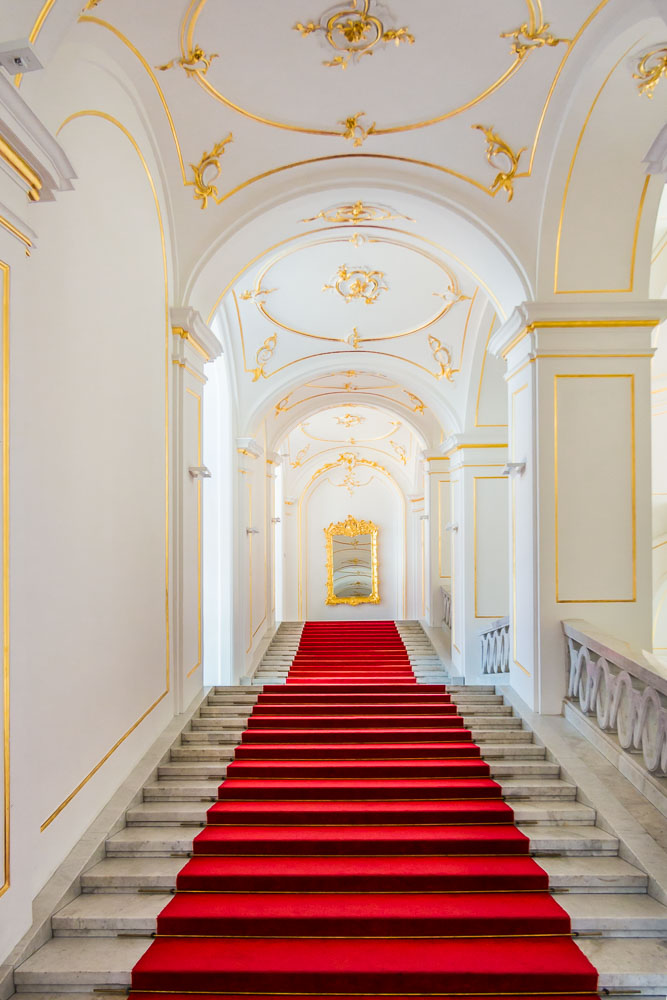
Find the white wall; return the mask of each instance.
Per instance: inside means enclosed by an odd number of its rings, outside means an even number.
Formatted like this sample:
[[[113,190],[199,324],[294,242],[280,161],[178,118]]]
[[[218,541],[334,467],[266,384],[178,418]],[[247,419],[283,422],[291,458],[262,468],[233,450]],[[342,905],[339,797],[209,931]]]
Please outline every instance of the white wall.
[[[296,606],[298,617],[307,620],[378,619],[402,619],[406,586],[405,567],[405,507],[403,497],[395,485],[379,473],[362,467],[359,477],[366,485],[357,489],[350,495],[347,490],[335,485],[332,480],[339,477],[323,475],[305,492],[299,511],[287,518],[284,532],[285,558],[286,617],[292,617],[291,612]],[[378,526],[379,604],[345,605],[326,605],[326,553],[324,529],[332,522],[345,520],[349,514],[359,519],[371,520]],[[294,545],[295,534],[301,543]]]
[[[54,124],[85,107],[109,116],[79,116],[64,127],[59,137],[78,174],[74,190],[49,203],[33,206],[27,215],[39,238],[38,250],[12,267],[10,326],[11,356],[11,689],[10,696],[11,842],[8,890],[0,897],[0,961],[30,925],[32,899],[172,716],[167,609],[167,390],[170,377],[168,307],[169,297],[165,212],[149,140],[126,93],[105,74],[89,66],[83,75],[62,65],[42,81],[43,92],[33,95]],[[1,245],[0,259],[17,253]]]

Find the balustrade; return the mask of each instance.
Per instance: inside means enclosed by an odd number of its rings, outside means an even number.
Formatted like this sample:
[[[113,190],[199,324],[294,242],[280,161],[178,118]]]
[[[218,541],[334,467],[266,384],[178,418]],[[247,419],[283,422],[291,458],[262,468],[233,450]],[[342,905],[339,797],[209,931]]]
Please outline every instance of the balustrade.
[[[482,674],[496,674],[509,672],[509,656],[510,650],[509,627],[509,618],[505,617],[494,621],[479,632],[482,648]]]

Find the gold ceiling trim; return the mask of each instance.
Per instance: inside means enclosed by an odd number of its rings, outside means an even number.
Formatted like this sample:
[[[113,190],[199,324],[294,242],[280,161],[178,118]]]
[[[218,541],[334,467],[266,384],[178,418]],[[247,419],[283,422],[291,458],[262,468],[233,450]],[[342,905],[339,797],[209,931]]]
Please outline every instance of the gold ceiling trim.
[[[415,220],[388,207],[377,205],[365,205],[361,199],[351,204],[344,204],[320,211],[316,216],[299,220],[303,223],[312,223],[321,219],[331,223],[348,223],[354,225],[365,222],[375,222],[395,220],[401,220],[415,222]]]
[[[661,79],[667,76],[667,46],[662,46],[643,55],[638,62],[637,71],[633,74],[633,78],[639,81],[638,88],[640,95],[644,95],[651,99],[653,98],[655,89]]]
[[[15,226],[7,219],[3,216],[0,215],[0,226],[6,230],[24,244],[26,257],[30,257],[33,245],[31,239],[24,233]]]
[[[394,450],[399,460],[404,466],[407,465],[408,457],[404,447],[398,443],[393,440],[390,440],[390,444]]]
[[[362,337],[355,326],[351,335],[340,337],[329,337],[290,326],[271,313],[262,299],[262,288],[272,268],[288,257],[314,247],[335,243],[347,242],[347,236],[328,236],[303,245],[284,249],[265,264],[258,273],[253,290],[242,293],[242,299],[254,301],[258,310],[268,322],[290,333],[326,342],[347,344],[356,350],[361,344],[381,342],[403,338],[424,331],[444,318],[457,303],[470,298],[462,292],[455,274],[443,261],[433,254],[402,240],[368,237],[368,242],[394,246],[422,256],[444,272],[448,283],[447,292],[440,295],[443,299],[443,306],[435,315],[420,325],[397,333],[374,337]],[[423,237],[400,230],[385,230],[412,237],[436,247],[443,253],[455,257],[448,250]],[[482,281],[459,259],[454,257],[476,280]],[[251,262],[250,266],[267,253],[282,245],[277,244]],[[302,235],[309,236],[328,230],[314,230]],[[283,245],[300,237],[296,236],[282,241]],[[489,289],[484,285],[486,292],[492,297]]]
[[[310,449],[310,442],[303,447],[299,451],[295,457],[294,461],[290,463],[292,470],[294,470],[302,466],[307,454]]]
[[[307,460],[308,463],[314,461],[331,452],[337,452],[341,455],[341,448],[345,447],[346,442],[334,442],[331,446],[320,450],[311,454]],[[369,446],[357,443],[350,446],[353,448],[362,448],[364,452],[374,453],[394,462],[398,461],[397,457],[389,452],[376,447]],[[345,452],[345,454],[351,454],[351,452]]]
[[[453,374],[451,353],[447,347],[441,344],[440,340],[433,335],[429,335],[428,340],[434,361],[440,366],[440,371],[435,377],[439,379],[445,377],[449,382],[453,382]]]
[[[243,107],[221,93],[210,81],[207,76],[193,67],[191,76],[212,98],[245,117],[262,124],[296,133],[323,136],[337,136],[354,140],[356,145],[362,143],[367,135],[388,135],[402,133],[436,125],[460,114],[479,104],[502,87],[516,72],[532,52],[546,44],[546,30],[541,9],[541,0],[525,0],[528,13],[528,21],[518,29],[516,43],[511,50],[514,57],[510,66],[480,94],[459,106],[432,118],[397,126],[378,128],[375,122],[367,131],[357,121],[365,112],[359,112],[338,123],[345,125],[344,131],[299,126],[257,114]],[[181,57],[186,61],[192,60],[196,49],[194,36],[198,21],[209,0],[190,0],[181,25],[180,36]],[[555,43],[565,42],[569,48],[575,43],[559,38]],[[514,37],[515,32],[510,32],[500,37]],[[526,39],[526,44],[519,41],[521,35]]]
[[[220,57],[218,53],[212,53],[208,56],[200,46],[195,45],[192,51],[187,57],[183,56],[174,58],[165,64],[156,66],[159,71],[166,71],[178,64],[187,74],[192,75],[195,70],[199,70],[205,76],[213,60]]]
[[[397,48],[402,43],[414,44],[415,39],[405,26],[398,28],[386,28],[381,20],[369,12],[371,0],[350,0],[350,6],[339,5],[339,9],[335,12],[322,15],[319,22],[298,23],[293,27],[305,38],[317,32],[323,33],[332,49],[338,54],[331,59],[322,63],[324,67],[347,69],[349,62],[356,63],[364,56],[371,56],[377,46],[393,42]],[[363,3],[362,9],[357,5]]]
[[[335,421],[340,425],[348,429],[360,423],[365,422],[366,418],[357,414],[346,413],[342,418],[337,416],[334,417]]]
[[[336,390],[332,391],[327,391],[300,399],[288,406],[290,397],[294,394],[290,393],[281,400],[275,406],[275,416],[286,413],[300,405],[318,399],[322,399],[328,396],[339,396],[342,390]],[[407,390],[401,389],[410,399],[413,405],[411,406],[393,397],[382,394],[374,391],[365,393],[366,395],[385,400],[389,402],[402,407],[412,413],[423,413],[426,405],[416,396]],[[356,405],[365,405],[362,403]]]
[[[402,425],[400,420],[392,420],[390,428],[387,432],[381,435],[373,437],[354,438],[344,439],[332,439],[319,437],[306,430],[309,424],[305,423],[299,424],[297,429],[305,436],[314,441],[340,446],[348,444],[356,446],[363,446],[370,442],[375,442],[385,440],[390,437],[398,431]],[[359,421],[365,421],[366,417],[360,417]],[[350,404],[353,406],[362,404]],[[349,428],[353,425],[345,425]]]
[[[501,38],[510,38],[514,39],[511,49],[513,53],[522,58],[532,49],[546,46],[554,47],[562,43],[568,43],[569,39],[555,37],[549,32],[550,24],[544,21],[542,5],[542,0],[537,0],[529,7],[529,20],[513,31],[501,33]]]
[[[332,280],[334,284],[324,284],[321,291],[336,291],[348,305],[352,301],[360,299],[368,305],[375,304],[383,291],[389,291],[388,287],[384,282],[384,272],[361,267],[356,267],[343,264],[338,267],[336,278]]]
[[[278,339],[276,333],[265,339],[261,347],[257,350],[255,358],[256,368],[252,369],[252,381],[255,382],[262,378],[266,379],[272,376],[266,374],[264,367],[271,359],[276,348]]]
[[[554,273],[554,294],[596,294],[603,293],[616,294],[629,293],[633,291],[638,238],[645,200],[651,178],[651,174],[645,177],[640,194],[631,253],[629,282],[627,288],[585,289],[563,289],[559,287],[560,254],[564,221],[571,182],[581,145],[592,116],[600,98],[615,71],[637,42],[633,42],[612,66],[599,88],[585,118],[574,148],[567,175],[561,205],[556,242]]]
[[[515,153],[509,145],[499,137],[492,127],[477,124],[470,126],[474,129],[482,131],[487,141],[486,155],[487,161],[493,168],[499,171],[490,188],[493,197],[503,190],[507,193],[507,201],[511,203],[514,193],[514,180],[517,175],[518,166],[521,155],[528,148],[524,146]],[[506,159],[507,163],[498,162],[498,157]]]

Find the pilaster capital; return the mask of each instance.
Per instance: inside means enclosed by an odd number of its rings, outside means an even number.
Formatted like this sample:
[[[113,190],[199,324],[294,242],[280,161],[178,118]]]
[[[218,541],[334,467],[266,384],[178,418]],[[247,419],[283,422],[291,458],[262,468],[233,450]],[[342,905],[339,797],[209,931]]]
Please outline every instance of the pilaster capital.
[[[170,307],[170,320],[174,335],[178,337],[182,343],[174,345],[174,351],[185,350],[188,344],[199,357],[200,364],[213,360],[222,354],[223,350],[220,342],[203,320],[199,312],[191,307]]]
[[[452,473],[467,467],[504,467],[507,457],[506,428],[490,428],[478,433],[472,432],[464,434],[453,434],[440,446],[450,460],[450,466]]]
[[[667,317],[667,300],[625,300],[610,302],[599,301],[526,302],[516,307],[510,316],[491,338],[488,351],[506,360],[512,353],[537,357],[543,354],[569,355],[576,351],[588,351],[594,356],[601,356],[610,351],[630,350],[653,353],[652,336],[654,328]]]

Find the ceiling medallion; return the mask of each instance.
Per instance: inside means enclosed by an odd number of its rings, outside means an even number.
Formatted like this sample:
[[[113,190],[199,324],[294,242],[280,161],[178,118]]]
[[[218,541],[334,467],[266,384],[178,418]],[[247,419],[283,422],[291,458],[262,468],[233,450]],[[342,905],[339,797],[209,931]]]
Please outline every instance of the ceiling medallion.
[[[345,223],[355,225],[362,223],[396,220],[402,220],[414,222],[415,220],[386,206],[374,205],[366,205],[359,200],[351,204],[344,204],[320,211],[316,216],[299,220],[304,223],[311,223],[321,219],[327,222],[336,223]]]
[[[330,60],[322,62],[324,66],[346,70],[349,62],[358,63],[363,56],[371,56],[378,44],[384,45],[393,42],[397,48],[401,43],[414,44],[415,39],[405,26],[398,28],[385,28],[381,20],[369,12],[371,0],[351,0],[349,6],[341,5],[333,14],[323,15],[319,22],[297,23],[294,27],[304,38],[319,31],[324,34],[328,43],[337,54]]]
[[[195,190],[194,197],[202,201],[201,210],[207,207],[209,198],[213,200],[216,204],[220,204],[222,199],[218,199],[218,192],[215,182],[221,174],[220,159],[225,152],[227,144],[234,140],[231,131],[227,137],[216,144],[210,152],[204,152],[198,164],[189,164],[194,174],[194,181],[187,181],[185,186],[194,186]]]
[[[334,420],[340,425],[348,429],[353,426],[364,422],[366,418],[356,414],[346,413],[342,418],[338,416],[334,416]]]
[[[637,72],[633,74],[633,78],[640,81],[638,87],[640,95],[646,95],[649,99],[653,98],[655,89],[661,78],[667,77],[667,45],[644,54],[640,59],[637,66]]]
[[[338,269],[334,284],[324,284],[322,291],[332,290],[337,292],[348,304],[353,301],[359,299],[364,301],[366,305],[374,305],[383,291],[388,291],[388,287],[384,282],[384,272],[377,270],[371,270],[359,267],[349,269],[347,265],[341,265]]]
[[[365,487],[372,481],[372,475],[367,481],[363,483],[359,481],[354,470],[358,461],[358,456],[353,453],[349,452],[340,454],[336,464],[343,464],[347,466],[347,470],[344,480],[339,484],[332,484],[340,488],[346,488],[351,496],[355,489]]]
[[[495,169],[500,169],[490,188],[490,192],[493,197],[502,190],[506,190],[508,203],[512,200],[514,193],[514,180],[516,176],[520,157],[527,147],[523,147],[515,153],[494,131],[492,127],[477,124],[470,127],[482,131],[487,141],[486,157],[489,164]],[[506,169],[501,169],[501,164],[495,161],[498,156],[505,157],[508,162]]]
[[[277,345],[277,335],[273,334],[265,340],[261,347],[257,350],[255,359],[257,367],[248,371],[253,376],[251,381],[255,382],[262,378],[266,378],[270,377],[265,373],[264,367],[272,357]]]

